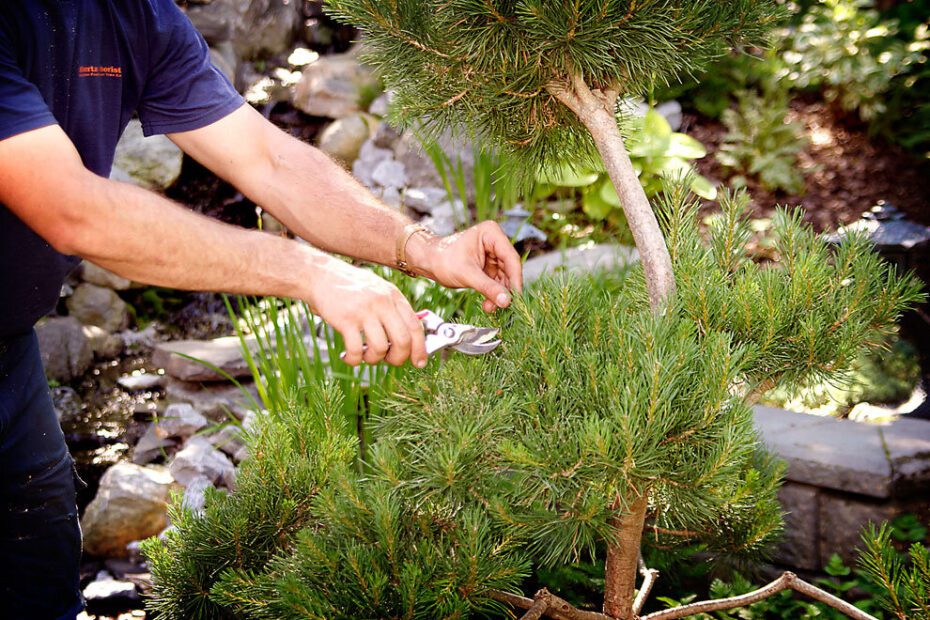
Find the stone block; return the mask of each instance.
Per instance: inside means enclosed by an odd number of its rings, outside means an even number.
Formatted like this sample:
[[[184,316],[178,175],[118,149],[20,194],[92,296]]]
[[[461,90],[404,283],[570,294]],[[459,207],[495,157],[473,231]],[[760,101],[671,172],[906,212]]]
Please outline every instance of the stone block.
[[[818,570],[822,567],[819,548],[819,489],[811,486],[787,482],[780,488],[778,496],[785,514],[784,521],[784,536],[775,553],[775,559],[780,563],[794,568],[806,570]]]
[[[757,408],[756,417],[764,443],[774,453],[788,463],[787,479],[828,489],[853,493],[879,498],[889,498],[892,490],[892,469],[887,457],[879,427],[855,422],[768,409],[761,412]],[[786,416],[784,420],[777,420],[779,415]]]
[[[157,367],[164,368],[167,375],[185,381],[224,381],[228,378],[211,367],[217,367],[232,377],[250,377],[251,372],[242,352],[240,340],[236,335],[209,340],[186,340],[166,342],[156,345],[153,355],[153,362]]]
[[[853,563],[856,558],[856,550],[861,547],[861,534],[864,527],[870,522],[877,523],[894,518],[899,511],[890,503],[832,493],[822,493],[820,500],[820,530],[819,534],[820,566],[826,565],[833,553],[839,554],[846,563]]]
[[[72,317],[59,317],[45,320],[36,327],[36,331],[40,353],[47,377],[58,382],[67,382],[79,377],[88,370],[93,360],[93,349],[78,320]]]
[[[927,500],[930,495],[930,420],[898,418],[888,426],[879,428],[891,465],[893,479],[892,494],[897,497],[919,496]]]

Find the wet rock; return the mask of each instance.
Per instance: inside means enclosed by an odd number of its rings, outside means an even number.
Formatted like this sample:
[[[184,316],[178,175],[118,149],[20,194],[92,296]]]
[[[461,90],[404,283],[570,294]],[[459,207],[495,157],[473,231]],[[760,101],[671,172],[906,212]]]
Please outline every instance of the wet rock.
[[[117,384],[124,389],[133,392],[152,390],[162,386],[165,380],[164,376],[152,373],[144,373],[134,372],[134,373],[122,376],[117,379]]]
[[[183,152],[169,139],[163,135],[144,136],[140,120],[131,120],[117,146],[113,167],[112,179],[135,184],[149,189],[162,190],[172,186],[180,175],[183,159]]]
[[[210,419],[217,420],[228,420],[230,415],[242,419],[258,399],[258,394],[254,384],[248,383],[244,384],[242,389],[234,385],[228,384],[203,384],[187,382],[169,378],[166,383],[166,395],[169,402],[182,402],[191,404],[195,409]],[[249,395],[244,393],[243,388]]]
[[[58,317],[48,319],[38,324],[36,328],[41,358],[48,378],[60,382],[68,382],[84,374],[89,368],[93,359],[93,351],[89,340],[84,333],[80,322],[75,317]]]
[[[138,465],[145,465],[153,461],[175,446],[176,442],[163,434],[153,422],[148,427],[145,433],[140,437],[133,450],[132,462]]]
[[[177,453],[169,466],[169,470],[176,480],[186,486],[192,483],[199,477],[204,477],[213,484],[221,484],[233,489],[235,482],[235,467],[227,456],[212,446],[205,437],[192,437],[185,445],[183,449]]]
[[[338,119],[360,111],[359,103],[360,95],[363,89],[376,87],[378,82],[371,69],[360,64],[354,54],[341,54],[322,57],[305,68],[295,89],[293,99],[293,105],[308,115]]]
[[[51,392],[52,400],[58,419],[65,422],[76,419],[81,415],[84,405],[79,395],[73,388],[66,386],[60,386],[52,389]]]
[[[167,526],[167,504],[174,481],[168,470],[155,466],[143,467],[127,462],[120,462],[109,468],[102,477],[96,496],[87,507],[81,522],[84,539],[84,551],[90,555],[108,557],[125,557],[127,553],[126,543],[158,534]]]
[[[83,593],[86,600],[90,603],[97,603],[105,601],[127,600],[134,601],[138,600],[139,596],[133,583],[128,581],[116,580],[108,571],[99,571],[94,580],[84,588]]]
[[[127,326],[129,317],[127,305],[113,290],[84,282],[76,288],[73,295],[66,302],[69,314],[84,324],[97,326],[108,332],[114,332],[123,329]]]
[[[358,156],[361,148],[376,130],[379,123],[374,117],[363,113],[357,113],[334,121],[323,130],[319,142],[319,147],[322,151],[345,164],[352,164]]]
[[[123,339],[118,335],[110,333],[100,327],[93,325],[83,325],[83,332],[90,342],[95,358],[104,360],[111,359],[118,357],[123,350],[124,346]]]
[[[240,340],[236,335],[209,340],[185,340],[160,343],[155,348],[152,360],[157,367],[163,368],[169,376],[185,381],[226,381],[228,377],[223,374],[234,377],[251,377],[251,371],[243,355]],[[220,369],[223,373],[217,372],[214,368]]]
[[[82,261],[80,277],[83,281],[99,286],[116,290],[127,290],[132,287],[132,283],[129,279],[124,278],[88,261]]]
[[[184,403],[170,404],[158,419],[156,425],[158,430],[165,437],[190,437],[209,424],[208,420],[191,405]]]

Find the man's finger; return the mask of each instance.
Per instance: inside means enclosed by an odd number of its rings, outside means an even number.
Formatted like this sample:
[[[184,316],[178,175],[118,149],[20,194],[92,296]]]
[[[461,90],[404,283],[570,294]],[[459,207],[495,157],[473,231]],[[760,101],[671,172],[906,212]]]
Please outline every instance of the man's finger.
[[[389,342],[379,318],[371,318],[364,324],[365,342],[366,346],[363,356],[364,361],[369,364],[376,364],[383,360],[388,350]]]
[[[389,364],[396,366],[401,366],[410,358],[410,354],[412,341],[412,336],[406,323],[401,317],[400,312],[395,311],[391,312],[386,312],[382,319],[387,335],[390,346],[385,359]]]
[[[407,329],[411,336],[410,349],[410,359],[412,364],[418,368],[422,368],[426,366],[428,360],[428,356],[426,350],[425,335],[422,324],[417,317],[409,303],[404,297],[397,302],[398,312],[401,318],[405,323]]]
[[[497,234],[492,234],[490,239],[492,246],[489,253],[496,257],[498,264],[498,268],[502,270],[514,291],[518,292],[522,292],[523,284],[523,269],[522,262],[518,253],[504,233],[497,226]]]
[[[348,365],[356,366],[360,364],[363,358],[363,343],[361,335],[357,328],[348,328],[344,330],[339,330],[343,338],[345,346],[345,353],[343,359]]]

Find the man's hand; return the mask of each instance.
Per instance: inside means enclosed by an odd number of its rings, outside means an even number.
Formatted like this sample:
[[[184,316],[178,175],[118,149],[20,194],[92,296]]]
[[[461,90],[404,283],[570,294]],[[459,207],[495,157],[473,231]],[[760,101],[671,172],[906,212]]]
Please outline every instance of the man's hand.
[[[447,237],[427,237],[423,235],[414,235],[408,243],[407,252],[413,269],[449,288],[471,288],[484,295],[483,309],[488,312],[507,307],[511,300],[511,291],[522,292],[522,266],[520,258],[513,246],[498,224],[486,221],[464,231]]]
[[[342,334],[346,348],[345,362],[354,366],[363,361],[373,365],[383,360],[400,367],[408,359],[419,368],[425,367],[427,360],[423,328],[408,301],[397,288],[368,270],[354,267],[336,258],[328,257],[319,261],[317,274],[309,288],[307,301],[315,313]]]

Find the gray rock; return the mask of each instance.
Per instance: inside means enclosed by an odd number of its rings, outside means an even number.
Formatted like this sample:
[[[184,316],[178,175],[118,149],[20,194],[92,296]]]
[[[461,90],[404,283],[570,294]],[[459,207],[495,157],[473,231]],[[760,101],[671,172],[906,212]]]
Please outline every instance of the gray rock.
[[[66,304],[70,315],[85,325],[93,325],[101,328],[108,332],[114,332],[123,329],[127,326],[129,317],[127,305],[113,290],[84,282],[76,288],[72,296],[68,298]]]
[[[359,112],[359,100],[362,89],[377,86],[377,79],[370,69],[360,64],[354,54],[341,54],[322,57],[305,68],[295,89],[293,99],[294,106],[310,115],[337,119]]]
[[[683,112],[681,104],[677,101],[673,100],[659,104],[656,108],[657,111],[664,116],[671,126],[673,131],[679,131],[681,128],[683,120]]]
[[[373,117],[364,113],[357,113],[335,120],[324,129],[319,140],[319,148],[327,154],[343,163],[351,165],[357,158],[364,143],[369,139],[376,129],[379,122]]]
[[[319,48],[324,48],[332,46],[334,30],[328,23],[315,17],[305,19],[302,31],[304,40],[312,46]]]
[[[163,386],[165,380],[164,376],[152,373],[143,373],[137,371],[131,374],[127,374],[122,376],[117,379],[117,384],[124,389],[132,392],[152,390]]]
[[[186,403],[176,403],[168,406],[156,422],[156,427],[164,437],[178,437],[185,438],[191,436],[208,425],[209,421],[191,405]]]
[[[546,241],[546,235],[529,221],[532,213],[518,206],[503,213],[506,219],[500,224],[503,231],[515,244],[529,239],[533,239],[541,241]]]
[[[369,106],[369,113],[378,116],[383,117],[388,114],[389,107],[393,98],[391,91],[386,91],[377,97]]]
[[[188,440],[183,449],[177,453],[169,466],[169,470],[174,478],[186,487],[200,477],[204,477],[214,484],[222,484],[229,488],[233,488],[235,483],[235,467],[227,456],[212,446],[206,438],[197,436]]]
[[[95,357],[102,360],[117,358],[123,350],[124,346],[123,339],[118,335],[110,333],[100,327],[93,325],[84,325],[83,328],[84,335],[88,338]]]
[[[253,383],[244,383],[241,389],[235,385],[219,383],[200,384],[177,380],[169,377],[165,386],[167,401],[189,403],[198,411],[210,419],[222,421],[227,420],[231,414],[239,419],[244,418],[258,400],[259,396]],[[249,395],[244,394],[243,388]]]
[[[236,26],[233,42],[240,58],[251,60],[257,58],[276,55],[291,48],[300,23],[300,7],[302,3],[291,0],[251,0],[248,4],[248,9]]]
[[[60,317],[45,320],[38,324],[36,328],[41,358],[48,378],[60,382],[68,382],[84,374],[89,368],[93,360],[93,352],[90,342],[84,333],[80,322],[75,317]]]
[[[892,487],[892,495],[899,496],[927,497],[927,493],[930,488],[930,420],[899,418],[887,426],[880,427],[882,441],[891,465],[893,478]]]
[[[241,463],[247,459],[249,455],[248,446],[243,446],[236,451],[232,458],[237,463]]]
[[[372,139],[374,146],[391,150],[393,152],[401,136],[397,129],[386,122],[382,122]]]
[[[407,179],[405,167],[403,164],[394,160],[385,160],[376,165],[372,172],[372,179],[374,183],[383,187],[391,187],[398,189],[405,187],[407,183]]]
[[[236,33],[250,4],[250,0],[214,0],[208,3],[190,4],[186,11],[188,17],[209,44],[214,45],[232,40]]]
[[[213,488],[214,486],[209,479],[204,476],[197,476],[187,485],[184,491],[182,502],[183,507],[195,513],[202,513],[205,506],[205,493],[207,488]]]
[[[128,581],[115,580],[112,575],[106,571],[99,571],[94,580],[85,587],[83,591],[84,598],[90,602],[94,602],[111,601],[117,599],[123,599],[138,600],[139,596],[133,583]]]
[[[244,448],[244,443],[242,438],[243,429],[231,424],[223,427],[219,432],[213,434],[208,437],[210,441],[215,447],[233,458],[243,446]]]
[[[626,246],[607,244],[602,244],[552,252],[529,259],[524,265],[524,279],[525,283],[531,283],[546,274],[551,274],[563,271],[574,273],[592,273],[600,271],[607,271],[619,269],[639,259],[635,249]]]
[[[140,121],[132,119],[124,132],[117,146],[113,167],[115,174],[111,174],[111,179],[124,181],[128,180],[135,184],[149,189],[162,190],[172,186],[180,175],[183,159],[183,153],[171,140],[162,135],[144,136]]]
[[[443,186],[442,179],[431,158],[425,153],[419,140],[413,131],[405,131],[394,144],[395,158],[406,166],[408,182],[410,187]],[[465,179],[466,197],[469,202],[474,201],[474,148],[471,142],[455,135],[450,131],[439,137],[437,142],[453,166],[461,168]]]
[[[81,265],[80,276],[83,281],[99,286],[116,290],[127,290],[132,287],[132,282],[105,269],[90,262],[85,260]]]
[[[447,192],[443,189],[438,187],[417,187],[413,188],[408,188],[404,193],[403,198],[405,206],[420,213],[431,214],[436,207],[448,200]]]
[[[392,159],[393,155],[390,150],[376,146],[372,138],[362,144],[357,157],[352,166],[352,172],[356,179],[364,185],[370,188],[375,186],[372,176],[374,169],[377,165],[384,161]]]
[[[87,507],[81,522],[85,554],[106,557],[127,557],[127,543],[158,534],[167,526],[167,504],[174,481],[167,469],[155,466],[143,467],[126,462],[120,462],[108,469],[101,479],[96,496]]]
[[[399,208],[402,206],[402,196],[400,191],[397,187],[390,186],[383,189],[376,193],[384,204],[392,207]]]
[[[862,547],[861,534],[864,527],[870,522],[876,524],[893,519],[896,515],[896,509],[891,505],[862,498],[829,493],[823,493],[820,503],[820,532],[819,536],[820,566],[825,566],[833,553],[838,553],[846,563],[854,562],[857,556],[857,550]]]
[[[242,352],[241,343],[237,335],[209,340],[185,340],[160,343],[155,346],[152,361],[156,366],[164,369],[169,376],[185,381],[226,381],[227,377],[215,371],[211,366],[219,369],[233,377],[250,377],[251,372]],[[200,360],[207,363],[206,365],[194,360]]]
[[[212,64],[220,71],[221,71],[231,84],[235,85],[237,80],[238,58],[231,42],[227,41],[218,44],[210,48],[210,55]]]
[[[146,465],[176,446],[176,442],[166,436],[164,432],[159,430],[156,424],[152,423],[147,427],[146,431],[140,438],[133,449],[132,463],[139,465]]]

